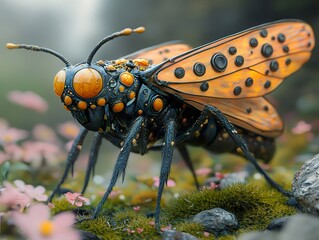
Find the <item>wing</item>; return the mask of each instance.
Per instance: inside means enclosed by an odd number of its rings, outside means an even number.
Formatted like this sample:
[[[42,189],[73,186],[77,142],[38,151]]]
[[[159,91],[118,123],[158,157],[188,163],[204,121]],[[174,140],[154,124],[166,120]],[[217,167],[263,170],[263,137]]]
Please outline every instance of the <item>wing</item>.
[[[283,123],[281,119],[275,109],[270,102],[263,97],[250,98],[234,99],[214,99],[203,97],[190,97],[184,102],[201,110],[207,105],[212,105],[216,107],[224,113],[231,122],[246,129],[259,134],[263,136],[274,137],[278,136],[282,133],[283,129]]]
[[[192,47],[186,44],[181,43],[177,41],[171,41],[173,42],[168,42],[154,46],[147,48],[141,50],[123,57],[123,58],[128,59],[133,59],[142,58],[146,59],[152,64],[158,64],[168,59],[189,51]]]
[[[246,112],[250,105],[256,104],[261,106],[269,103],[262,96],[272,91],[288,76],[299,69],[310,57],[315,42],[313,32],[310,26],[303,22],[296,20],[286,20],[262,25],[202,46],[170,59],[152,76],[152,83],[164,91],[179,95],[186,102],[195,107],[201,109],[203,104],[213,105],[219,108],[232,119],[236,119],[236,124],[243,127],[250,126],[249,130],[268,136],[277,136],[282,129],[282,123],[274,108],[270,111],[263,111],[261,107],[259,111]],[[269,123],[265,124],[264,118],[270,118]]]

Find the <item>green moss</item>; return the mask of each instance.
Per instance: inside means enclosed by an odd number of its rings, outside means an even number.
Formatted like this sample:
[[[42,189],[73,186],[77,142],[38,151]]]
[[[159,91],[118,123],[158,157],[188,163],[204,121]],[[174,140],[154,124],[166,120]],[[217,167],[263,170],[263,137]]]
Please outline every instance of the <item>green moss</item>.
[[[242,229],[255,229],[253,230],[264,229],[269,224],[272,219],[295,213],[295,209],[286,205],[287,198],[281,194],[274,190],[270,190],[267,188],[258,186],[255,184],[235,184],[221,191],[213,190],[205,190],[198,192],[183,195],[176,200],[172,200],[165,210],[166,215],[172,222],[184,219],[190,218],[201,211],[218,207],[222,208],[234,214],[237,218]]]
[[[204,229],[202,225],[197,223],[191,222],[180,222],[182,223],[178,223],[175,227],[177,231],[188,233],[194,236],[199,237],[203,237]]]
[[[102,239],[113,239],[117,240],[118,239],[122,239],[122,238],[119,231],[113,227],[112,227],[107,218],[103,217],[99,217],[93,220],[84,221],[77,224],[76,225],[77,228],[91,233]]]
[[[123,239],[127,238],[140,239],[150,239],[159,238],[160,235],[156,229],[153,224],[154,220],[146,217],[133,211],[124,211],[114,214],[114,220],[118,228],[123,229],[122,233],[123,237]]]
[[[58,198],[54,198],[52,201],[53,206],[54,206],[51,210],[51,214],[54,215],[61,212],[66,211],[72,211],[77,208],[75,205],[69,204],[71,203],[67,201],[66,198],[62,197]]]

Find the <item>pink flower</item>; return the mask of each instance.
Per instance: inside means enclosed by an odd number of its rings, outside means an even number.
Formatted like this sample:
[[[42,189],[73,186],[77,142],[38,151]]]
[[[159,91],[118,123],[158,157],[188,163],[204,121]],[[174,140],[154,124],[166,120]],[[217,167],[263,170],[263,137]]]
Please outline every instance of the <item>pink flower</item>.
[[[0,165],[4,162],[8,160],[9,160],[9,155],[7,153],[0,151]]]
[[[4,183],[5,188],[1,189],[0,194],[0,205],[4,205],[11,208],[16,209],[20,209],[18,210],[23,211],[25,207],[29,206],[30,205],[32,200],[31,199],[27,194],[20,192],[20,190],[14,187],[14,186],[7,182]]]
[[[57,136],[54,130],[47,126],[47,125],[42,124],[38,124],[33,128],[32,133],[32,134],[36,140],[46,142],[55,143],[57,140]]]
[[[156,221],[152,220],[150,221],[149,222],[150,227],[151,226],[155,226],[155,222]]]
[[[220,180],[224,178],[226,176],[224,174],[220,172],[216,172],[215,175],[216,178]]]
[[[1,128],[0,131],[0,145],[8,144],[12,144],[17,142],[21,140],[26,138],[28,135],[27,131],[15,128]]]
[[[122,192],[121,190],[112,190],[110,194],[109,193],[109,198],[112,199],[113,199],[119,195],[123,193]],[[103,193],[104,195],[104,192]]]
[[[77,125],[73,122],[69,121],[59,125],[57,129],[60,134],[66,138],[72,140],[78,135],[80,129],[78,125]]]
[[[198,168],[195,172],[197,176],[198,175],[206,176],[212,172],[212,169],[210,168],[201,168],[199,170]]]
[[[8,96],[7,96],[10,101],[17,104],[30,109],[40,112],[46,112],[48,108],[48,104],[47,103],[42,97],[35,93],[30,91],[24,91],[26,92],[19,91],[15,90],[17,91],[13,91],[9,92]]]
[[[291,129],[292,133],[297,134],[301,134],[311,131],[312,127],[312,125],[307,123],[304,121],[299,121],[295,127],[293,129],[292,127],[292,131]]]
[[[145,230],[142,228],[136,228],[136,230],[139,234],[143,232]]]
[[[169,224],[168,226],[161,228],[161,232],[162,230],[163,232],[169,230],[173,229],[172,228]]]
[[[41,161],[44,159],[51,161],[55,160],[57,155],[61,153],[61,150],[54,144],[45,142],[25,141],[22,146],[24,150],[23,160],[26,162],[32,162]]]
[[[140,210],[140,206],[134,206],[133,209],[136,213],[137,212]]]
[[[167,187],[172,187],[176,186],[176,184],[174,180],[170,179],[168,179],[167,182]],[[160,181],[159,177],[156,176],[154,177],[153,178],[154,181],[153,186],[158,187],[159,187],[159,183]]]
[[[13,143],[9,144],[7,144],[4,146],[4,150],[5,152],[8,156],[10,160],[21,161],[23,157],[24,153],[23,149],[19,146]]]
[[[89,202],[89,199],[84,197],[79,193],[75,193],[67,192],[68,193],[64,194],[66,198],[71,204],[76,206],[79,207],[84,206],[82,205]]]
[[[44,187],[40,185],[35,187],[31,185],[27,184],[26,184],[21,180],[17,179],[19,180],[15,180],[14,183],[20,191],[25,193],[26,194],[31,198],[36,200],[42,202],[46,201],[48,197],[45,193],[45,189]]]
[[[205,230],[203,234],[205,238],[206,237],[209,237],[210,235],[210,233],[209,232],[205,232]]]
[[[64,212],[54,216],[51,220],[48,206],[41,204],[37,204],[31,206],[27,214],[23,214],[16,212],[12,212],[12,218],[16,226],[19,228],[26,238],[34,240],[58,240],[62,239],[75,240],[80,240],[80,234],[75,230],[72,227],[75,221],[74,213],[68,212]]]

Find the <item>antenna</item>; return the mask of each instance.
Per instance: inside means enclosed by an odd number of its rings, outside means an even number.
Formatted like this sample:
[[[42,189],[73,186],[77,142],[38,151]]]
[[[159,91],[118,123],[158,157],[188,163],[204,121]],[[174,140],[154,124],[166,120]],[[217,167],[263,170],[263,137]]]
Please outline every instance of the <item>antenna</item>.
[[[8,43],[7,42],[6,47],[9,49],[24,49],[33,51],[44,52],[48,53],[57,57],[61,60],[66,64],[66,67],[68,67],[72,65],[65,57],[57,52],[50,49],[33,45],[20,44]]]
[[[114,33],[106,37],[99,42],[94,48],[88,57],[87,61],[86,62],[90,65],[94,56],[96,53],[100,48],[102,46],[106,43],[118,37],[123,36],[127,36],[133,33],[142,33],[146,30],[145,29],[144,27],[139,27],[135,29],[127,28],[122,30],[122,31]]]

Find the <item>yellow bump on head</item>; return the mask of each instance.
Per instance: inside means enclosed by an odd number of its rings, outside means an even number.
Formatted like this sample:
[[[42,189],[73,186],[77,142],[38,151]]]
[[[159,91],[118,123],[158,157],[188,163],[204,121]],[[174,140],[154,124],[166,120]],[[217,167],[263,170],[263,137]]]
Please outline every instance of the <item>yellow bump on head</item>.
[[[128,99],[134,99],[136,95],[136,93],[132,91],[130,92],[128,97],[130,98]]]
[[[134,64],[140,67],[147,67],[149,65],[149,61],[147,59],[141,58],[137,58],[139,59],[135,59],[133,60]]]
[[[19,45],[17,44],[11,43],[7,43],[6,46],[7,49],[15,49],[19,48]]]
[[[143,33],[145,31],[145,27],[141,27],[143,26],[139,27],[133,30],[135,33]]]
[[[153,101],[152,106],[154,111],[158,112],[162,110],[164,105],[163,100],[159,98],[157,98]]]
[[[66,77],[66,72],[64,70],[60,70],[55,76],[54,78],[54,82],[53,85],[55,94],[60,97],[62,94],[64,90]]]
[[[64,101],[65,104],[67,105],[71,105],[72,103],[72,98],[69,96],[65,96]]]
[[[52,222],[48,220],[44,220],[44,221],[40,223],[39,230],[41,235],[47,237],[51,235],[52,235],[54,229],[53,224]]]
[[[121,112],[124,108],[125,107],[123,102],[118,102],[114,104],[112,108],[112,111],[116,113]]]
[[[77,106],[78,106],[79,109],[83,110],[87,109],[87,103],[83,101],[80,101]]]
[[[138,110],[138,114],[141,115],[143,114],[143,110],[139,109],[141,110]]]
[[[129,35],[134,31],[130,28],[126,28],[121,31],[121,35]]]
[[[97,101],[97,105],[100,106],[105,106],[106,104],[106,99],[104,98],[99,98]]]
[[[70,109],[65,105],[64,104],[64,109],[68,111],[70,111]]]
[[[95,109],[97,107],[95,106],[97,105],[94,104],[90,105],[91,110],[92,109]]]
[[[134,81],[134,76],[130,73],[126,71],[126,72],[121,73],[120,77],[120,81],[123,85],[128,86],[128,87],[133,85]]]

